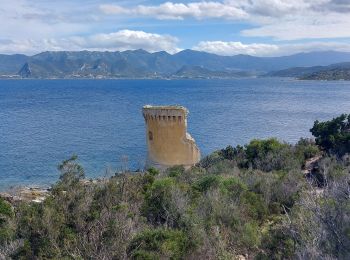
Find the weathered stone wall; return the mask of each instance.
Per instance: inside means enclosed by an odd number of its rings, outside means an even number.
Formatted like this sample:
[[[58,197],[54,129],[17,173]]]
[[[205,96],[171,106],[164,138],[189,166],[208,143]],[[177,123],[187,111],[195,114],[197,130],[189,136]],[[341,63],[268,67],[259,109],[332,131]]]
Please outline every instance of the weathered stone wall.
[[[148,155],[147,166],[154,166],[160,168],[164,168],[176,165],[192,166],[200,160],[200,152],[194,140],[187,132],[187,116],[188,112],[187,109],[181,106],[143,106],[143,114],[146,124],[146,136],[148,148]]]

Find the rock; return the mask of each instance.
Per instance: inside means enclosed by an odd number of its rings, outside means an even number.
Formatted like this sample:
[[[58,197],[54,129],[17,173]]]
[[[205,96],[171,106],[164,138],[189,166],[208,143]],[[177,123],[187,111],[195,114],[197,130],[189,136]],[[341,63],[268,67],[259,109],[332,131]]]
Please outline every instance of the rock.
[[[0,196],[11,203],[21,201],[23,201],[41,203],[50,195],[50,191],[48,188],[34,187],[16,187],[11,189],[7,192],[0,193]]]
[[[31,77],[32,73],[29,65],[27,61],[22,67],[18,73],[22,78],[27,78]]]

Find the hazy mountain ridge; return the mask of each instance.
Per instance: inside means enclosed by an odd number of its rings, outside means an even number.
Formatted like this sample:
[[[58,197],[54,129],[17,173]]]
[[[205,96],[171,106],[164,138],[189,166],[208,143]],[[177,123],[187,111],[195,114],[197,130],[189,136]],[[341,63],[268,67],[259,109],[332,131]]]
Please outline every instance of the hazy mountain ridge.
[[[266,74],[266,76],[279,77],[292,77],[304,80],[350,80],[350,62],[345,62],[341,63],[332,64],[327,66],[300,67],[296,67],[283,70],[275,71]]]
[[[217,78],[243,77],[262,75],[272,71],[278,71],[294,67],[326,66],[333,63],[346,62],[350,61],[350,53],[329,51],[327,52],[320,52],[302,53],[288,56],[276,57],[256,57],[247,55],[221,56],[209,53],[190,50],[185,50],[172,55],[164,51],[152,53],[142,50],[133,50],[135,51],[111,52],[86,51],[70,52],[72,51],[49,52],[44,52],[32,56],[18,55],[0,55],[0,76],[4,78],[117,78]]]

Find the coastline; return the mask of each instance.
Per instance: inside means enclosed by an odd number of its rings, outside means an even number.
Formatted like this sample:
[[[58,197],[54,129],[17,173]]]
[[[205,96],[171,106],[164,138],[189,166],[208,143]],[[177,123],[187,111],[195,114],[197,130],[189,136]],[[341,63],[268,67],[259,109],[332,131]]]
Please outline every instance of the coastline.
[[[23,201],[30,202],[42,203],[50,194],[51,190],[51,187],[31,186],[15,186],[9,188],[2,192],[0,192],[0,198],[2,198],[7,201],[11,203],[19,202]]]
[[[0,191],[0,198],[1,198],[11,203],[22,202],[20,201],[29,202],[42,203],[51,193],[53,184],[49,185],[38,185],[32,184],[34,185],[21,185],[13,186],[6,188],[2,191]],[[83,179],[79,181],[86,186],[97,184],[100,184],[108,182],[110,178],[98,178],[94,179]],[[135,173],[137,172],[132,172]]]

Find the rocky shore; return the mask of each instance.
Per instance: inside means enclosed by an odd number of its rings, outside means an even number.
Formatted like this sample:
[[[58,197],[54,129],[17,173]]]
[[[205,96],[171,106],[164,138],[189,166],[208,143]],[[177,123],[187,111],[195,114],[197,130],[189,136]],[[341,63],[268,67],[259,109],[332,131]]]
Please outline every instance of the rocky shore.
[[[15,186],[3,192],[0,192],[0,198],[2,198],[11,203],[19,202],[21,201],[30,202],[41,203],[50,195],[51,191],[51,187],[35,186]],[[97,179],[83,179],[79,181],[84,185],[88,186],[89,185],[101,183],[105,183],[109,180],[106,178],[101,178]]]
[[[42,202],[49,196],[51,188],[39,187],[14,187],[4,192],[0,192],[0,197],[10,202],[11,203],[22,201],[31,202],[41,203]]]

